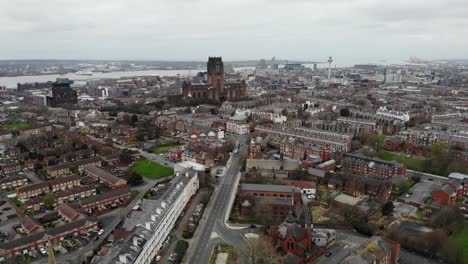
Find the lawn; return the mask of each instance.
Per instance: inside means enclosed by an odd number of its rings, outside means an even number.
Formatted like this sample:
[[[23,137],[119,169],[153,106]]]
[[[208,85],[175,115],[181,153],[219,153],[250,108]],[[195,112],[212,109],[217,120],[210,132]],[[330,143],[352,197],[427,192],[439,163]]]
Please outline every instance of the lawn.
[[[456,241],[462,245],[464,254],[464,263],[468,263],[468,224],[465,224],[463,228],[460,231],[455,233],[452,238],[455,242]]]
[[[30,124],[26,122],[18,122],[20,123],[15,123],[2,126],[2,128],[9,130],[15,130],[21,128],[26,128],[30,126]]]
[[[382,150],[381,152],[380,150],[377,156],[382,159],[385,160],[390,161],[395,160],[400,162],[404,164],[408,167],[408,169],[420,171],[424,171],[426,166],[425,165],[426,161],[421,159],[417,159],[410,157],[408,157],[391,152]]]
[[[25,209],[25,205],[15,197],[11,199],[12,202],[13,200],[13,202],[19,209],[24,211]]]
[[[154,162],[149,160],[143,160],[135,163],[133,170],[137,173],[143,176],[153,179],[157,179],[168,176],[172,175],[175,171],[173,169]]]

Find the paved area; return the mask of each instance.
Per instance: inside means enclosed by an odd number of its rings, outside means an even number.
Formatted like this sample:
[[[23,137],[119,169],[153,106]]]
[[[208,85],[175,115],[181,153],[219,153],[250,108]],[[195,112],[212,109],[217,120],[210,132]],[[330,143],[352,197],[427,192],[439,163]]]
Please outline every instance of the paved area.
[[[11,221],[16,219],[16,210],[14,209],[12,204],[8,201],[3,200],[1,201],[0,202],[0,220],[2,223],[5,222]]]
[[[38,183],[44,181],[38,177],[36,173],[31,171],[27,171],[26,173],[25,171],[25,176],[33,183]]]
[[[417,183],[406,193],[401,196],[401,198],[405,200],[408,203],[413,203],[422,205],[426,199],[430,196],[431,196],[432,191],[441,184],[437,181],[431,181],[427,179],[422,179]],[[410,195],[408,196],[410,197],[406,197],[406,194]]]
[[[393,202],[395,208],[394,215],[400,218],[405,218],[410,215],[416,213],[417,209],[417,207],[408,204],[397,202]]]
[[[248,231],[243,230],[232,229],[225,224],[230,211],[230,204],[235,194],[239,178],[240,164],[239,156],[233,156],[225,171],[225,176],[222,178],[213,195],[201,221],[187,254],[187,261],[191,264],[208,263],[212,251],[215,245],[219,243],[226,243],[234,246],[238,249],[244,250],[248,250],[248,246],[245,237],[242,235]],[[247,144],[249,140],[248,136],[239,136],[238,139],[241,144],[240,156],[247,152]],[[216,232],[217,236],[212,238],[213,232]]]

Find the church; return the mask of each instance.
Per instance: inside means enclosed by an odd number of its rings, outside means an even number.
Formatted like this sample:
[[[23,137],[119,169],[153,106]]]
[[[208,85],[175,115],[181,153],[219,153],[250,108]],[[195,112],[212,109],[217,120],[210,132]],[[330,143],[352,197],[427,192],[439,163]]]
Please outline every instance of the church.
[[[182,85],[182,94],[185,99],[191,99],[195,100],[202,99],[207,99],[215,101],[226,101],[238,99],[246,97],[247,86],[244,80],[225,80],[224,65],[221,57],[209,57],[207,64],[207,79],[202,82],[195,83],[184,81]]]

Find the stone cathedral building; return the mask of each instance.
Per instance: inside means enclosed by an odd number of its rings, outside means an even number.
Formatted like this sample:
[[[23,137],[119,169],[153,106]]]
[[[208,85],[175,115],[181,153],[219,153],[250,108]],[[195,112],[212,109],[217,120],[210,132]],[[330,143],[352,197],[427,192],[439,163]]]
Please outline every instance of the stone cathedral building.
[[[244,80],[225,80],[224,65],[221,57],[209,57],[207,64],[207,80],[198,83],[194,83],[185,81],[182,85],[182,96],[187,99],[191,99],[195,100],[200,99],[208,99],[216,101],[223,101],[237,99],[246,97],[247,86]]]

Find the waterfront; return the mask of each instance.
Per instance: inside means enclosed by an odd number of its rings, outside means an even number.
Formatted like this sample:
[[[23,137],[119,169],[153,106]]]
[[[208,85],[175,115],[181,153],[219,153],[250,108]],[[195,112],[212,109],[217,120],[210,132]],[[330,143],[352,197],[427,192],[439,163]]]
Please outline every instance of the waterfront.
[[[41,82],[54,81],[58,78],[67,78],[71,80],[81,80],[104,79],[108,79],[125,77],[146,76],[189,76],[194,75],[201,71],[205,71],[202,69],[198,69],[190,70],[184,69],[186,70],[153,70],[131,71],[120,71],[116,72],[104,73],[97,72],[92,75],[79,75],[72,73],[61,75],[57,74],[47,75],[23,76],[11,77],[0,77],[0,86],[5,86],[8,88],[16,88],[18,83],[28,83]]]

